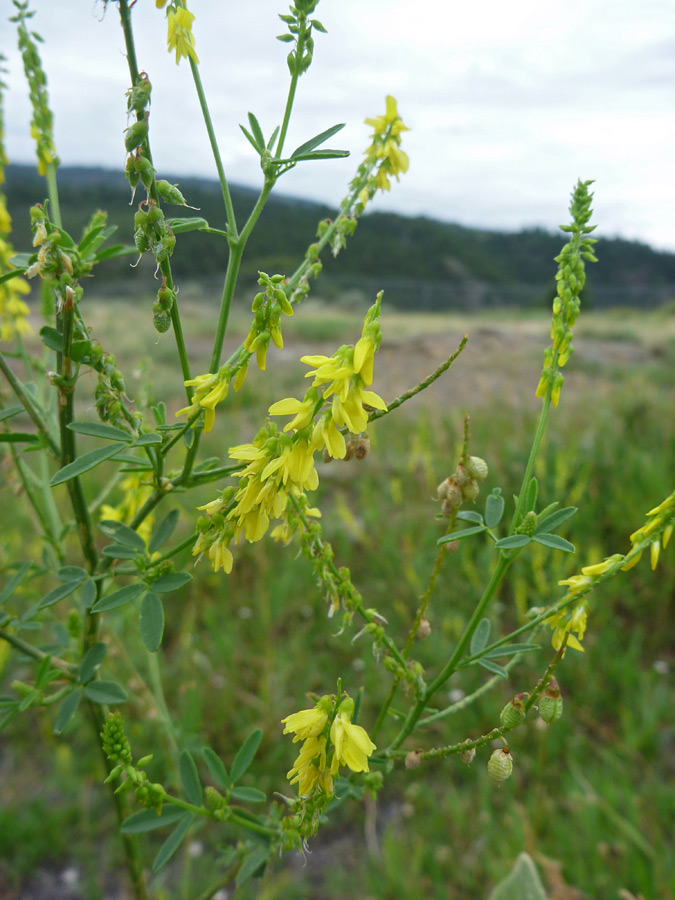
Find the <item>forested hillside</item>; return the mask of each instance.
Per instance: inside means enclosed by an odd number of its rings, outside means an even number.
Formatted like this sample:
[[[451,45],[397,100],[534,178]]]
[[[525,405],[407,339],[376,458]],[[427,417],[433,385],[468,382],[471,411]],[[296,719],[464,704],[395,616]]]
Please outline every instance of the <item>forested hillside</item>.
[[[508,305],[534,306],[549,302],[553,289],[554,257],[561,247],[561,237],[536,228],[513,233],[478,230],[426,218],[374,213],[361,218],[357,236],[335,260],[326,252],[320,294],[327,297],[348,291],[357,296],[386,288],[388,303],[420,309]],[[646,245],[617,239],[605,240],[599,227],[598,263],[590,268],[586,301],[597,306],[652,306],[675,298],[675,254],[654,251]],[[271,198],[249,243],[242,276],[246,280],[253,278],[258,269],[286,274],[292,271],[314,237],[318,220],[335,215],[331,207],[281,196]],[[77,236],[94,208],[107,210],[110,223],[120,226],[115,241],[133,244],[133,213],[128,186],[121,172],[98,169],[63,167],[59,172],[62,216],[67,229]],[[210,281],[223,276],[227,255],[223,239],[213,235],[211,242],[189,232],[179,237],[173,262],[176,278]],[[46,196],[45,184],[30,166],[10,166],[7,171],[8,206],[14,222],[14,244],[18,250],[29,248],[28,207]],[[215,180],[168,177],[171,182],[179,181],[182,192],[199,213],[174,208],[173,215],[203,215],[213,227],[223,227],[221,195]],[[98,288],[111,287],[131,274],[128,257],[106,263],[106,278],[96,278]],[[256,191],[235,185],[232,190],[236,215],[243,217],[255,202]]]

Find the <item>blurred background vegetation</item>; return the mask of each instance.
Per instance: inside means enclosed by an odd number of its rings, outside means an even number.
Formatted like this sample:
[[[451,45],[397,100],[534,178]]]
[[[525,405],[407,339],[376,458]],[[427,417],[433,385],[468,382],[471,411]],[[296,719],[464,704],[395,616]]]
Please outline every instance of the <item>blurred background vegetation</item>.
[[[672,707],[674,557],[666,551],[655,573],[647,561],[592,594],[585,654],[569,651],[558,672],[565,700],[564,717],[551,728],[540,728],[534,716],[511,736],[515,775],[498,790],[485,775],[486,751],[468,768],[455,758],[395,773],[377,799],[339,809],[303,855],[289,855],[235,895],[243,900],[416,900],[420,897],[483,900],[524,849],[533,855],[555,900],[641,895],[647,900],[673,897],[672,833],[675,761]],[[324,533],[366,600],[403,636],[427,581],[441,532],[434,487],[452,472],[461,450],[463,413],[471,415],[471,452],[486,459],[491,469],[477,508],[495,485],[509,498],[518,489],[540,403],[533,397],[549,332],[553,264],[562,241],[543,232],[497,236],[419,219],[374,214],[360,222],[358,240],[338,259],[347,287],[328,265],[313,299],[285,325],[286,348],[269,354],[267,375],[252,372],[241,392],[230,397],[203,449],[217,454],[255,434],[271,401],[303,390],[302,353],[326,353],[359,337],[363,311],[385,279],[404,273],[408,280],[385,292],[384,343],[376,361],[375,389],[389,402],[451,354],[466,330],[469,346],[441,383],[371,429],[372,450],[366,460],[320,466]],[[574,558],[533,546],[513,567],[490,617],[500,631],[519,625],[526,610],[559,596],[558,580],[611,553],[628,549],[627,537],[675,484],[675,320],[672,302],[645,309],[667,297],[675,278],[674,257],[623,241],[602,241],[574,341],[576,349],[539,464],[540,501],[580,507],[564,533],[578,548]],[[161,665],[180,743],[198,754],[207,741],[228,761],[250,729],[261,727],[265,738],[250,777],[269,794],[289,791],[284,777],[295,754],[278,720],[304,705],[305,691],[331,692],[339,675],[350,694],[364,687],[361,721],[367,728],[389,688],[389,676],[370,656],[370,645],[331,619],[306,561],[268,540],[238,548],[233,575],[213,574],[203,561],[189,589],[170,596]],[[32,710],[14,721],[0,743],[0,896],[25,899],[122,897],[121,857],[98,749],[86,725],[76,720],[61,739],[52,735],[53,716]],[[150,269],[134,302],[120,280],[129,260],[111,265],[107,287],[92,301],[85,283],[84,316],[103,345],[114,352],[138,406],[165,398],[171,415],[184,402],[170,334],[159,336],[150,325],[154,285]],[[110,676],[134,685],[140,699],[123,708],[135,756],[155,752],[150,775],[171,785],[175,772],[146,681],[149,677],[133,607],[111,613]],[[448,558],[429,615],[432,633],[413,653],[434,673],[451,651],[492,563],[490,548],[476,539]],[[183,287],[179,298],[195,373],[207,370],[217,293],[209,287],[223,260],[186,234],[179,241],[174,266]],[[292,269],[324,211],[308,203],[271,203],[245,276]],[[542,650],[467,711],[437,722],[409,746],[438,746],[478,735],[498,723],[499,710],[514,693],[531,688],[550,657],[549,633],[541,633]],[[218,854],[232,837],[225,826],[197,833],[185,854],[153,879],[157,897],[194,897],[218,876]],[[0,535],[0,570],[11,573],[14,559],[42,553],[32,524],[24,515],[8,460],[2,464],[0,500],[13,519]],[[88,173],[86,199],[64,179],[64,218],[75,234],[74,215],[98,202],[127,225],[121,240],[131,240],[128,200],[121,182],[114,202],[107,176],[93,186]],[[27,244],[17,210],[36,189],[13,168],[7,186],[19,250]],[[173,494],[165,509],[183,508],[178,539],[191,533],[195,506],[216,494],[213,486],[189,497]],[[32,677],[29,662],[6,654],[0,647],[0,693],[9,694],[12,679]],[[472,669],[454,675],[438,706],[474,690],[488,675]],[[246,334],[251,297],[243,283],[228,340],[234,348]],[[184,180],[180,188],[208,220],[208,191]],[[64,640],[65,611],[58,626],[42,628],[42,647]],[[165,834],[141,836],[149,862]],[[519,310],[503,308],[510,289],[520,298]],[[477,298],[472,314],[461,300],[463,289]],[[383,744],[396,726],[392,721],[379,735]],[[265,258],[264,246],[273,246],[279,257]]]

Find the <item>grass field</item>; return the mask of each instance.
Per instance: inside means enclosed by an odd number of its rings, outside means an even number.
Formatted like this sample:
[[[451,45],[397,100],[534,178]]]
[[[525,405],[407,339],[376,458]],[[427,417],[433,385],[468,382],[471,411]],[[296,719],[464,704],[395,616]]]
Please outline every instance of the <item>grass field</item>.
[[[675,763],[672,690],[675,559],[669,548],[655,573],[646,561],[592,595],[585,654],[569,651],[559,670],[566,712],[555,726],[540,728],[534,718],[513,733],[514,776],[498,790],[485,775],[486,753],[468,768],[454,758],[395,773],[376,800],[339,809],[303,855],[289,855],[236,893],[237,900],[419,900],[484,900],[523,849],[534,855],[552,899],[615,898],[673,899],[675,870],[671,854]],[[436,484],[452,472],[461,449],[463,411],[470,414],[471,450],[491,466],[483,497],[498,484],[509,499],[519,485],[539,404],[534,395],[550,325],[549,315],[504,312],[468,317],[383,314],[384,342],[376,360],[375,388],[388,402],[436,368],[468,332],[469,345],[448,373],[427,392],[372,427],[372,453],[363,461],[320,466],[324,534],[370,606],[386,615],[394,634],[404,635],[434,560],[440,528],[434,498]],[[304,691],[331,692],[339,674],[351,694],[364,687],[361,721],[366,724],[389,689],[390,678],[352,628],[339,636],[306,562],[293,551],[265,541],[239,548],[232,576],[214,575],[203,561],[189,590],[172,596],[161,662],[179,743],[197,752],[206,740],[227,759],[252,726],[263,728],[263,743],[255,766],[256,785],[269,793],[284,792],[293,750],[278,725],[282,716],[304,705]],[[563,534],[578,547],[575,558],[539,548],[512,568],[491,618],[497,631],[519,623],[526,609],[560,595],[557,580],[628,545],[627,537],[675,484],[675,314],[665,309],[648,314],[631,311],[581,314],[560,406],[553,415],[538,469],[542,506],[554,498],[580,509]],[[116,898],[120,883],[120,857],[97,749],[83,723],[58,740],[48,717],[29,711],[3,735],[0,753],[0,897]],[[254,435],[271,401],[303,390],[302,353],[327,353],[360,335],[361,317],[353,312],[310,305],[286,324],[284,351],[270,352],[266,377],[253,372],[202,448],[208,456]],[[144,305],[114,302],[90,311],[94,335],[116,353],[133,398],[166,399],[171,413],[184,403],[170,337],[151,330],[150,300]],[[431,635],[414,651],[436,672],[470,614],[492,560],[487,546],[466,542],[445,566],[430,613]],[[138,689],[139,702],[125,711],[134,752],[155,752],[154,777],[172,781],[172,763],[150,693],[141,688],[149,676],[132,611],[115,619],[111,651],[118,678]],[[539,659],[515,668],[513,677],[464,713],[437,722],[409,746],[433,747],[477,735],[497,724],[503,703],[534,683],[549,658],[549,633],[542,633]],[[152,881],[159,898],[194,898],[219,874],[212,854],[230,838],[225,826],[198,834],[180,864],[170,865]],[[209,300],[186,292],[183,319],[196,372],[206,371],[214,312]],[[486,678],[475,668],[452,678],[443,701],[471,692]],[[28,521],[3,536],[2,565],[11,560],[17,541],[31,541]],[[190,534],[197,495],[171,497],[183,510],[181,533]],[[2,671],[0,693],[32,670],[21,660]],[[68,868],[80,873],[71,893],[46,893]],[[247,332],[247,318],[234,311],[231,350]],[[144,838],[147,859],[164,835]],[[1,497],[9,505],[14,486],[8,475]],[[200,491],[199,503],[215,492]]]

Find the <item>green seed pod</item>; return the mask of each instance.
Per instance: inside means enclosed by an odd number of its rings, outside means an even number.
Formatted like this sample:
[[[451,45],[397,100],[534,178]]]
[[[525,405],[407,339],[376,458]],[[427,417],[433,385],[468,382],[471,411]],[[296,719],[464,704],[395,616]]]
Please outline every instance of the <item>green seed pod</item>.
[[[511,776],[513,768],[513,761],[508,746],[494,750],[488,762],[487,767],[488,775],[496,785],[500,785]]]
[[[134,234],[134,239],[136,247],[139,253],[142,254],[150,249],[150,242],[144,230],[138,227]]]
[[[525,706],[525,702],[529,695],[525,692],[517,695],[502,708],[500,715],[500,720],[502,725],[508,727],[514,727],[524,720],[526,715]]]
[[[147,157],[139,155],[136,163],[138,172],[146,191],[150,191],[154,178],[155,172],[155,168]]]
[[[529,511],[516,529],[516,534],[523,534],[531,537],[535,533],[537,522],[537,517],[534,511]]]
[[[170,312],[176,299],[176,293],[164,284],[158,291],[157,296],[159,304],[161,309],[167,312]]]
[[[161,309],[153,314],[153,324],[156,330],[160,333],[165,333],[171,328],[171,318],[168,312],[165,311]],[[157,304],[153,304],[153,312]]]
[[[471,456],[467,459],[466,467],[468,472],[471,477],[479,481],[486,480],[488,473],[488,467],[486,462],[482,458]]]
[[[163,220],[164,216],[163,212],[160,207],[155,204],[151,202],[148,207],[147,216],[147,222],[150,224],[155,224]]]
[[[181,206],[187,206],[187,202],[181,192],[176,185],[172,185],[167,181],[163,179],[156,182],[157,188],[161,197],[169,204]]]
[[[551,724],[556,721],[562,716],[563,708],[563,700],[559,685],[555,677],[552,677],[541,697],[539,703],[539,714],[542,720],[548,724]]]
[[[477,480],[471,477],[463,486],[461,490],[463,499],[470,501],[476,501],[480,491]]]
[[[132,151],[147,140],[148,132],[148,123],[146,118],[135,122],[125,131],[125,147],[128,152]]]

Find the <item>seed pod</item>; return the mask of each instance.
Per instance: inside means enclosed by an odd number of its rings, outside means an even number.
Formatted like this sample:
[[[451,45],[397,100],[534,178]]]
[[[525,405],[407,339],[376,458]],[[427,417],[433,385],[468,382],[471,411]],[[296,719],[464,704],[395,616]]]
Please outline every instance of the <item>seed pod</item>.
[[[429,622],[424,616],[420,622],[416,635],[419,639],[423,639],[427,637],[431,634],[431,627]]]
[[[134,234],[134,239],[136,247],[139,253],[142,254],[150,249],[150,241],[145,232],[142,228],[137,228]]]
[[[461,491],[463,499],[470,501],[475,501],[480,493],[478,483],[474,478],[470,478],[462,487]]]
[[[511,776],[513,768],[513,761],[508,747],[495,749],[488,762],[487,767],[488,775],[496,785],[500,785]]]
[[[488,474],[488,467],[486,462],[482,458],[471,456],[467,459],[466,467],[468,472],[471,477],[477,480],[481,481],[486,479]]]
[[[156,330],[160,333],[164,333],[168,331],[171,325],[171,318],[169,313],[161,309],[155,312],[154,309],[158,304],[153,304],[153,324]]]
[[[502,708],[500,715],[501,724],[507,727],[514,727],[524,720],[526,714],[525,709],[525,702],[528,696],[526,692],[517,695]]]
[[[405,758],[405,768],[408,770],[412,770],[417,768],[421,765],[422,759],[421,754],[417,751],[410,751]]]
[[[167,202],[173,205],[183,206],[187,207],[188,205],[177,185],[172,185],[167,181],[162,179],[157,181],[156,184],[161,197]]]
[[[155,170],[149,159],[145,156],[139,155],[136,160],[136,167],[146,191],[150,191],[155,174]]]
[[[550,725],[561,717],[563,710],[563,700],[559,685],[555,677],[552,677],[541,697],[539,703],[539,714],[542,720]]]
[[[148,123],[146,118],[135,122],[125,131],[125,148],[129,153],[146,141],[148,134]]]
[[[439,497],[443,499],[442,510],[443,515],[447,516],[451,515],[453,510],[462,505],[462,491],[452,478],[448,478],[445,482],[442,482],[438,489]]]
[[[470,765],[475,757],[476,753],[476,747],[472,747],[462,751],[460,755],[461,760],[467,765]]]

